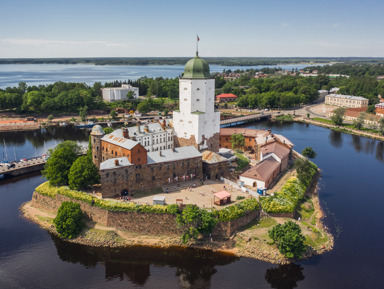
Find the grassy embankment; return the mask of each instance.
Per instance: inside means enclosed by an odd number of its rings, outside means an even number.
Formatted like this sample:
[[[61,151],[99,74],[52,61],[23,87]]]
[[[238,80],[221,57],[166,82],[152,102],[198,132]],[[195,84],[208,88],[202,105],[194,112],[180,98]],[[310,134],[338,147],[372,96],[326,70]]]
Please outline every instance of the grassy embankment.
[[[349,130],[358,131],[359,131],[367,133],[375,134],[378,136],[382,136],[382,135],[378,130],[365,127],[363,127],[360,129],[355,128],[353,125],[353,124],[344,123],[342,124],[336,128],[331,128],[334,130],[344,132],[352,132]],[[331,120],[322,118],[312,118],[311,120],[334,126],[334,124]]]

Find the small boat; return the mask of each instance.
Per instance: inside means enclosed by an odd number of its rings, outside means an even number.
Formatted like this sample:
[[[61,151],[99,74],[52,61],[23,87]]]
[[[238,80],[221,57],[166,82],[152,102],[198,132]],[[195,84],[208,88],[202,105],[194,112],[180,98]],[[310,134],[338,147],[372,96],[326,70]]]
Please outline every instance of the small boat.
[[[91,128],[96,124],[92,121],[88,121],[87,123],[80,123],[77,125],[75,126],[78,128]]]

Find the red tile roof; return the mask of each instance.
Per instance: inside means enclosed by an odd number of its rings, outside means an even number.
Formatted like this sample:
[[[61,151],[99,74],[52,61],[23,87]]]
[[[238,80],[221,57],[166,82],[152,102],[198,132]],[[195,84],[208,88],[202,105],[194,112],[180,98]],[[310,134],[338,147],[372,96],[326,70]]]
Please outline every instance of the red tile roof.
[[[268,157],[268,158],[259,163],[252,168],[240,175],[240,176],[263,181],[269,180],[268,179],[279,166],[281,164],[272,157]]]
[[[216,98],[237,98],[237,96],[233,94],[229,93],[230,94],[221,94],[216,96]]]

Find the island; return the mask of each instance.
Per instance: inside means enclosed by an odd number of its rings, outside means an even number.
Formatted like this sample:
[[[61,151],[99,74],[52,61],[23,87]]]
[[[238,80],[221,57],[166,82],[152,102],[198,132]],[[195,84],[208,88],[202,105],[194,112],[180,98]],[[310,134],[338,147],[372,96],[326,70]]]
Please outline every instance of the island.
[[[184,246],[219,251],[258,259],[277,264],[284,264],[330,250],[333,245],[333,238],[322,222],[323,215],[318,198],[317,185],[320,173],[316,165],[293,149],[293,145],[286,137],[274,133],[270,130],[258,130],[238,128],[220,128],[220,112],[215,109],[214,102],[215,79],[211,77],[208,63],[197,54],[186,63],[183,76],[179,79],[179,110],[173,112],[173,119],[161,118],[114,130],[95,125],[91,133],[88,154],[81,157],[81,149],[73,142],[65,141],[51,151],[43,172],[48,181],[36,188],[31,201],[23,205],[21,209],[26,217],[68,241],[95,246],[117,247],[139,245],[168,247]]]

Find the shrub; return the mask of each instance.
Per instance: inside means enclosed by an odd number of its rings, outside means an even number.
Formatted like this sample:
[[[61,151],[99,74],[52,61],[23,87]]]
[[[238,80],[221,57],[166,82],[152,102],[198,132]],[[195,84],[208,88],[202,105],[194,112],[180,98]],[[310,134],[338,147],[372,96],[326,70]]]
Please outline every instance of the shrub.
[[[284,225],[279,224],[275,226],[268,232],[269,236],[278,247],[280,252],[285,256],[289,258],[298,258],[302,256],[306,249],[306,247],[304,244],[305,237],[301,234],[301,228],[295,222],[289,221],[283,224]]]
[[[56,227],[57,232],[59,233],[60,237],[70,239],[75,238],[82,230],[84,226],[83,213],[80,208],[80,204],[71,202],[63,202],[58,210],[57,216],[53,221]]]
[[[218,219],[218,221],[227,221],[234,220],[254,211],[259,210],[259,204],[257,200],[255,199],[248,199],[246,200],[238,203],[232,206],[230,206],[224,209],[218,210],[214,210],[213,213]]]

